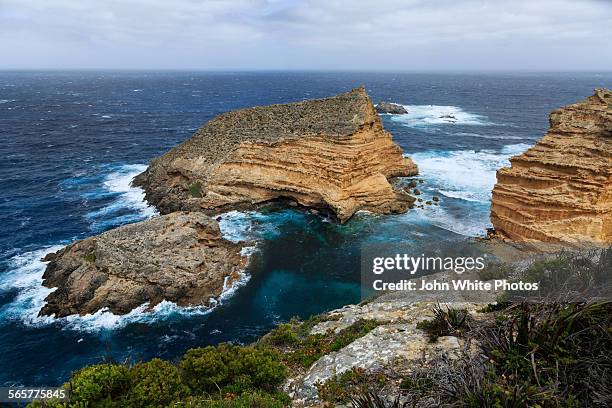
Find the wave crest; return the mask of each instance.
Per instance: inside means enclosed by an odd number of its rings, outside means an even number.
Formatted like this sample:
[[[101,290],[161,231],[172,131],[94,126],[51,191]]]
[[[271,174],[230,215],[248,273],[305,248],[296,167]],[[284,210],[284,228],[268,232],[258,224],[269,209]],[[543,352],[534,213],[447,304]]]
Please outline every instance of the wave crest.
[[[433,125],[473,125],[477,126],[490,125],[494,125],[485,116],[464,111],[461,107],[454,106],[428,105],[403,105],[409,113],[390,116],[391,120],[400,123],[405,126],[418,128],[427,127]]]

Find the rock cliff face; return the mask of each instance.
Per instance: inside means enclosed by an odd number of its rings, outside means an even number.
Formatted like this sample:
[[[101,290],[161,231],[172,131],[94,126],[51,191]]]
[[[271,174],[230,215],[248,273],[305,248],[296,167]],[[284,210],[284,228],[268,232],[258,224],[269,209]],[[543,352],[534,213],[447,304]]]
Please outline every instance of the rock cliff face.
[[[514,240],[533,240],[551,242],[584,243],[612,243],[612,91],[601,89],[584,101],[553,111],[550,116],[550,128],[547,134],[533,147],[522,154],[511,159],[511,167],[500,169],[497,173],[497,183],[493,191],[491,219],[496,231]]]
[[[222,238],[217,223],[202,213],[184,213],[179,212],[124,226],[74,243],[54,254],[50,254],[44,259],[51,260],[43,276],[45,287],[58,288],[48,296],[40,314],[59,317],[74,314],[87,314],[106,308],[116,314],[124,314],[148,301],[151,308],[163,300],[173,301],[179,305],[208,305],[211,297],[217,297],[240,276],[240,270],[246,265],[240,254],[241,247]]]
[[[147,200],[158,208],[162,214],[179,210],[202,211],[211,214],[232,209],[246,208],[277,199],[290,199],[302,205],[330,211],[343,223],[359,210],[367,210],[379,213],[403,212],[414,202],[409,196],[395,191],[388,180],[393,177],[415,175],[418,167],[409,159],[403,157],[401,149],[394,143],[390,134],[385,131],[370,99],[362,87],[352,91],[329,98],[286,104],[251,108],[225,113],[207,123],[185,142],[150,163],[149,168],[135,179],[134,184],[144,188]]]

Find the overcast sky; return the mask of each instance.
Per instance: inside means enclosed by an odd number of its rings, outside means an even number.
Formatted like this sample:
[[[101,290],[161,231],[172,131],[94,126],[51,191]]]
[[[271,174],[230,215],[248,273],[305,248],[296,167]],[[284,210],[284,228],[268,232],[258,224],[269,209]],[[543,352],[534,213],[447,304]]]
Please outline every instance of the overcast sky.
[[[496,69],[553,70],[612,70],[612,0],[350,0],[69,0],[0,0],[0,69],[79,68],[248,70],[271,69],[392,70],[482,70]]]

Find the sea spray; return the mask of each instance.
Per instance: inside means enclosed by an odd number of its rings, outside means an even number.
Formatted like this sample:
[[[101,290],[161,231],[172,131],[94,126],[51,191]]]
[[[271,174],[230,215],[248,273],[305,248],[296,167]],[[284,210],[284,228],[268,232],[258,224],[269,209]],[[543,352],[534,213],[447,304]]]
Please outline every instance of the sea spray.
[[[494,125],[485,116],[464,111],[461,107],[454,106],[424,105],[403,105],[408,112],[406,114],[392,115],[391,120],[408,127],[412,127],[423,128],[434,125],[470,125],[475,126]]]

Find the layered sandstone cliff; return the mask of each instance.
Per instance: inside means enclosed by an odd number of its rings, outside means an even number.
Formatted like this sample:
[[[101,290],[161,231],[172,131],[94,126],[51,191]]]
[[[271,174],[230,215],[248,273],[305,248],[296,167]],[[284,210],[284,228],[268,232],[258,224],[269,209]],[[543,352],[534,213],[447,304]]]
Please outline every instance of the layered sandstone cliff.
[[[417,167],[410,159],[403,157],[402,150],[394,143],[390,134],[385,131],[372,103],[364,88],[357,88],[349,92],[328,98],[287,104],[251,108],[225,113],[203,125],[191,138],[150,163],[149,168],[135,179],[134,184],[144,188],[147,200],[158,208],[162,214],[178,210],[201,211],[211,214],[232,209],[249,207],[277,199],[290,199],[302,205],[331,211],[341,221],[345,221],[360,209],[381,213],[404,212],[414,200],[404,193],[396,192],[388,180],[393,177],[416,175]]]
[[[208,305],[211,298],[218,296],[239,277],[245,263],[240,253],[241,247],[224,239],[216,222],[202,213],[176,213],[171,214],[114,229],[97,236],[78,241],[53,254],[47,255],[46,260],[51,260],[44,274],[44,286],[57,289],[48,295],[47,302],[39,314],[61,316],[92,313],[105,308],[116,314],[124,314],[145,303],[152,307],[164,300],[171,301],[183,306],[192,305]]]
[[[511,167],[500,169],[497,173],[497,183],[493,191],[491,219],[496,231],[514,240],[533,240],[551,242],[586,243],[612,243],[612,90],[600,89],[592,96],[581,102],[553,111],[550,116],[550,128],[547,134],[534,146],[521,155],[511,158]]]

